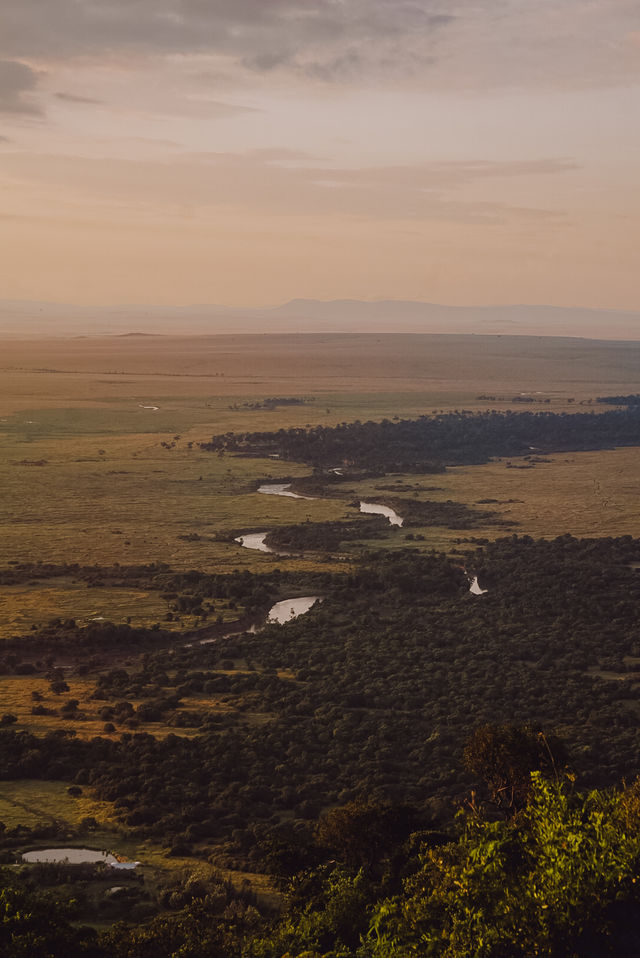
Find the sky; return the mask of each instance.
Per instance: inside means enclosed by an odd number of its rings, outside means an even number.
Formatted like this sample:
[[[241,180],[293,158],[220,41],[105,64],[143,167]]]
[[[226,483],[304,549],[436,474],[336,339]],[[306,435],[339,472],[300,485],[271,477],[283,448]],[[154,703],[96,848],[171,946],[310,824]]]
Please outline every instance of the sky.
[[[461,305],[521,303],[640,309],[640,4],[634,0],[1,0],[0,16],[0,297],[100,305],[131,303],[266,306],[297,298],[407,299]]]

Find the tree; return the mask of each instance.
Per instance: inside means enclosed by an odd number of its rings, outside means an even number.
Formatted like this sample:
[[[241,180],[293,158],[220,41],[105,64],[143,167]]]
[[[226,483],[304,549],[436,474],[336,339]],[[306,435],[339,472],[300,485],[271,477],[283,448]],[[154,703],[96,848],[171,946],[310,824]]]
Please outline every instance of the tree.
[[[329,851],[351,868],[370,870],[391,851],[405,841],[415,826],[415,811],[407,805],[396,805],[386,802],[356,800],[332,810],[320,819],[315,830],[315,840],[320,847]]]
[[[566,749],[556,736],[543,732],[541,728],[531,725],[519,726],[487,724],[481,726],[473,733],[464,749],[464,761],[467,769],[485,781],[491,801],[503,809],[512,812],[525,805],[531,791],[531,771],[538,771],[549,777],[557,778],[567,761]]]

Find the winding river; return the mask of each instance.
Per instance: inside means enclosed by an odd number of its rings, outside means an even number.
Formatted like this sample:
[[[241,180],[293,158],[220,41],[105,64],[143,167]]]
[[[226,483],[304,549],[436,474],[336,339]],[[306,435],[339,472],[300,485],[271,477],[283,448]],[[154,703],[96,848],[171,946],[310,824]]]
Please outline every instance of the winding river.
[[[239,536],[233,540],[246,548],[258,550],[266,553],[277,554],[275,551],[265,544],[265,539],[268,533],[250,533]]]
[[[475,595],[481,595],[485,594],[489,591],[480,587],[477,575],[472,580],[470,585],[469,592]]]
[[[314,497],[304,496],[291,491],[291,483],[279,483],[277,484],[264,484],[259,487],[257,492],[263,494],[282,496],[287,497],[306,500],[312,500]]]
[[[266,533],[249,533],[236,537],[234,541],[243,547],[277,555],[286,555],[286,553],[279,553],[265,544]],[[360,501],[360,513],[380,515],[387,518],[390,524],[400,527],[403,525],[403,519],[391,508],[380,504]],[[314,497],[304,496],[291,491],[291,483],[277,483],[273,484],[263,484],[257,488],[258,493],[307,500],[312,500]]]
[[[322,602],[322,596],[311,596],[299,597],[283,600],[275,604],[270,610],[267,616],[266,623],[269,624],[274,623],[283,624],[296,618],[306,613],[318,602]]]
[[[282,600],[273,605],[262,623],[251,625],[246,631],[256,635],[268,624],[284,624],[306,613],[317,603],[323,601],[323,596],[314,595],[312,596],[295,597]],[[206,645],[213,644],[225,638],[243,633],[234,631],[215,638],[200,639],[199,645]],[[185,647],[192,647],[190,643]]]
[[[386,517],[389,521],[390,524],[401,527],[403,524],[403,519],[391,508],[380,504],[360,501],[360,512],[362,513],[380,515]]]

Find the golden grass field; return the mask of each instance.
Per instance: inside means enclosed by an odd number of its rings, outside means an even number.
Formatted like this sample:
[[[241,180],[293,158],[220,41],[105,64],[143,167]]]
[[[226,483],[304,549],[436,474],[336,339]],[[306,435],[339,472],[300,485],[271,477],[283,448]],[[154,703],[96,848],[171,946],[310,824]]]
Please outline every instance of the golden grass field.
[[[211,455],[196,446],[214,433],[416,415],[436,409],[510,407],[508,402],[479,401],[479,395],[512,397],[526,392],[541,402],[512,408],[566,410],[604,393],[633,391],[640,367],[640,348],[631,344],[523,337],[324,336],[120,337],[2,343],[0,387],[0,562],[41,560],[93,564],[166,562],[176,569],[228,570],[233,568],[268,569],[285,561],[243,548],[229,540],[230,533],[267,530],[281,524],[336,519],[355,514],[344,499],[306,501],[260,495],[255,490],[259,480],[307,474],[305,465]],[[636,483],[637,451],[626,449],[559,456],[530,470],[509,469],[502,463],[452,469],[443,477],[427,477],[422,486],[439,485],[442,492],[416,492],[423,498],[450,498],[473,506],[480,499],[518,500],[507,505],[488,505],[518,523],[517,531],[536,536],[640,533]],[[70,582],[39,582],[36,587],[0,587],[0,636],[13,635],[56,617],[75,617],[81,624],[95,617],[146,625],[161,620],[166,608],[158,595],[134,590],[89,588]],[[306,397],[305,404],[253,410],[242,404],[275,396]],[[426,547],[446,548],[465,533],[423,529]],[[286,560],[309,570],[328,566],[324,557]],[[408,545],[401,530],[390,531],[389,548]],[[369,482],[353,488],[356,494],[371,494],[379,483]],[[496,526],[473,531],[474,536],[496,536]],[[420,487],[416,476],[405,480]]]
[[[192,736],[198,734],[195,728],[176,728],[160,722],[146,723],[140,722],[134,729],[115,720],[116,730],[110,733],[104,731],[105,720],[99,717],[99,710],[106,705],[114,705],[119,696],[113,696],[104,700],[92,699],[91,694],[95,688],[95,679],[79,677],[67,669],[66,680],[70,691],[58,695],[50,691],[49,684],[45,679],[28,676],[3,676],[2,681],[2,710],[16,716],[17,722],[14,727],[36,734],[43,734],[52,728],[72,730],[79,739],[87,739],[95,736],[116,739],[124,732],[131,731],[152,734],[157,737],[164,737],[169,734]],[[230,693],[203,697],[187,697],[178,711],[195,710],[211,715],[223,715],[235,711],[236,703]],[[70,719],[59,714],[59,708],[70,699],[78,701],[78,718]],[[36,703],[56,711],[55,715],[32,715],[31,710],[35,703],[30,696],[34,690],[43,697]],[[263,724],[267,719],[264,713],[253,713],[243,711],[243,719],[253,725]],[[138,706],[143,700],[134,697],[128,699],[134,707]],[[236,675],[243,673],[240,667],[227,673]]]
[[[59,782],[33,781],[0,781],[0,819],[9,829],[19,824],[30,826],[45,822],[61,821],[73,828],[78,828],[84,818],[93,817],[100,826],[115,827],[111,817],[111,807],[109,803],[96,801],[84,792],[78,797],[73,797],[67,793],[67,784]]]

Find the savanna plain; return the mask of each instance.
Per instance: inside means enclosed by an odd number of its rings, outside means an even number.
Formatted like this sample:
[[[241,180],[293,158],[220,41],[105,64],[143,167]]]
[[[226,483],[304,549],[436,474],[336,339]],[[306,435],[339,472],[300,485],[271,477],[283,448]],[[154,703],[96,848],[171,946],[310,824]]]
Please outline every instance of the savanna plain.
[[[200,930],[187,955],[391,955],[384,929],[373,944],[371,917],[408,877],[397,865],[398,850],[412,833],[436,847],[456,812],[478,794],[508,819],[506,791],[516,807],[520,770],[501,783],[487,771],[489,746],[477,736],[518,737],[519,756],[534,750],[525,776],[565,765],[587,787],[606,789],[637,775],[640,643],[637,630],[640,554],[640,429],[633,417],[640,373],[640,344],[563,338],[435,335],[155,336],[132,333],[124,336],[3,342],[0,361],[0,696],[2,860],[14,864],[30,849],[89,846],[141,864],[114,874],[101,865],[20,866],[70,910],[67,954],[144,955],[142,941],[186,940],[185,923]],[[402,424],[427,421],[443,431],[431,455],[389,451]],[[309,611],[279,623],[267,619],[272,605],[317,598]],[[361,502],[382,505],[405,519],[401,526],[361,512]],[[315,928],[288,881],[303,872],[298,887],[315,901]],[[447,436],[475,428],[476,453]],[[410,948],[410,930],[397,917],[396,946]],[[269,551],[242,546],[241,538],[264,534]],[[353,436],[353,447],[324,453],[342,435]],[[601,416],[622,417],[613,420],[608,439],[594,422]]]

